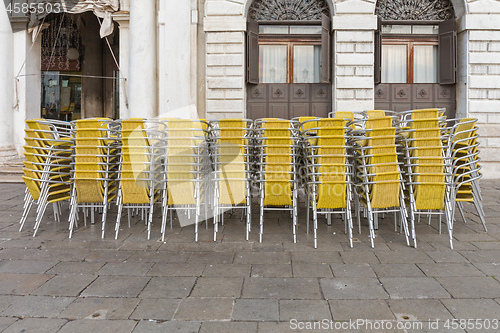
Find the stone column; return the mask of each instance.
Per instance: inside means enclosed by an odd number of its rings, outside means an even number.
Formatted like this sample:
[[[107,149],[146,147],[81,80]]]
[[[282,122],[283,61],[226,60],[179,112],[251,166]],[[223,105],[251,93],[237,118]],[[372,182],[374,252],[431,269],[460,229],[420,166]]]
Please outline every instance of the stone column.
[[[14,81],[14,90],[16,91],[14,103],[14,111],[12,115],[13,135],[14,144],[20,154],[24,143],[24,136],[25,120],[28,119],[40,118],[41,86],[41,34],[39,34],[35,42],[32,41],[32,34],[27,31],[29,18],[25,17],[17,17],[11,19],[11,24],[13,32],[13,75],[18,76]]]
[[[129,50],[130,46],[129,39],[129,22],[130,16],[128,11],[121,11],[113,14],[113,18],[119,25],[119,61],[120,69],[119,92],[119,106],[120,118],[124,119],[129,118],[129,112],[128,99],[129,93],[128,89],[129,65]]]
[[[356,2],[345,2],[343,7],[338,8],[347,13],[337,14],[333,17],[332,25],[334,30],[334,77],[332,81],[333,85],[333,110],[339,110],[360,111],[374,109],[374,32],[377,28],[377,19],[375,15],[369,14],[370,7],[365,8],[363,13],[355,15],[351,14],[352,7]],[[356,8],[360,11],[364,8]]]
[[[85,27],[82,31],[82,39],[84,52],[83,56],[82,73],[84,75],[82,78],[82,118],[103,117],[104,113],[103,103],[104,85],[103,78],[95,78],[89,76],[103,76],[103,42],[100,37],[99,32],[100,27],[97,17],[91,12],[87,12],[83,14],[85,22]]]
[[[0,5],[0,45],[2,45],[0,48],[0,99],[0,161],[4,160],[12,156],[13,148],[12,146],[13,142],[12,138],[13,90],[13,34],[7,13],[4,6]]]
[[[158,107],[157,98],[158,94],[157,83],[157,36],[156,1],[131,0],[130,5],[129,58],[129,78],[128,82],[129,100],[129,117],[135,117],[152,118],[158,115]]]

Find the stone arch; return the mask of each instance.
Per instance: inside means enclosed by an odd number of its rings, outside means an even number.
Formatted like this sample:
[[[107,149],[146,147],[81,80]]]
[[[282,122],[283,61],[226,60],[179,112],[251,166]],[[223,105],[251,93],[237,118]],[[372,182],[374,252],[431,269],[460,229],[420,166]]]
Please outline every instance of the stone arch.
[[[458,19],[466,15],[467,11],[467,6],[466,4],[467,0],[449,0],[453,7],[454,15],[455,13],[455,18]],[[373,5],[374,10],[373,14],[377,14],[375,13],[378,3],[381,2],[386,1],[384,0],[378,0],[374,2],[374,7]]]
[[[248,14],[251,6],[255,0],[246,0],[243,13],[245,17],[248,17]],[[334,14],[334,8],[335,10],[334,2],[336,2],[336,0],[324,0],[327,4],[329,8],[330,12],[330,16],[333,16]]]

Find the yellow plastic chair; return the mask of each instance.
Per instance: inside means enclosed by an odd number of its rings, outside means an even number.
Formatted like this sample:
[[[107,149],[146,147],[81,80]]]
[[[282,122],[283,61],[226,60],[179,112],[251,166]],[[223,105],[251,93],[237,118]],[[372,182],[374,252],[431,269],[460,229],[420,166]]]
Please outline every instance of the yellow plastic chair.
[[[397,230],[397,216],[400,216],[400,226],[405,235],[406,241],[409,246],[409,233],[407,221],[407,215],[402,184],[403,180],[399,166],[396,145],[396,128],[392,125],[395,121],[394,117],[386,115],[385,111],[376,110],[366,112],[366,118],[357,122],[356,130],[351,138],[351,143],[354,147],[355,173],[356,185],[355,198],[357,221],[360,229],[360,203],[365,209],[369,225],[371,246],[374,247],[375,230],[378,226],[378,215],[394,212],[395,226]]]
[[[352,248],[352,227],[351,202],[351,176],[352,172],[347,160],[347,149],[346,136],[349,129],[350,129],[343,117],[340,118],[324,118],[317,121],[317,128],[311,128],[310,131],[314,131],[315,145],[312,145],[310,139],[305,149],[307,164],[307,202],[308,206],[307,215],[307,222],[309,222],[309,208],[312,207],[313,215],[314,245],[317,248],[317,238],[318,220],[317,216],[321,214],[326,216],[329,224],[331,223],[331,216],[335,213],[341,213],[345,218],[345,229],[349,236],[350,244]]]
[[[102,210],[102,224],[101,237],[104,238],[106,221],[109,203],[117,196],[118,188],[116,180],[117,176],[118,166],[117,136],[115,126],[112,120],[105,118],[92,118],[88,119],[81,119],[74,122],[75,126],[73,134],[74,148],[73,183],[70,216],[70,239],[77,222],[79,209],[83,208],[84,220],[85,224],[90,209],[91,223],[94,223],[94,214],[97,209]]]
[[[181,217],[180,211],[186,211],[189,220],[191,218],[191,212],[194,211],[195,219],[195,241],[198,242],[198,232],[201,214],[202,202],[205,213],[205,219],[208,215],[207,210],[207,203],[209,188],[207,181],[207,176],[209,172],[208,137],[209,129],[209,124],[204,120],[192,120],[170,119],[164,122],[167,154],[165,171],[166,175],[165,179],[167,183],[167,194],[164,198],[163,208],[162,231],[162,239],[165,238],[167,218],[170,212],[170,224],[172,228],[172,221],[173,211],[177,209],[177,217]]]
[[[150,240],[154,206],[155,203],[161,200],[161,196],[163,193],[163,166],[161,160],[161,156],[163,151],[161,134],[158,131],[148,130],[144,119],[138,118],[125,119],[121,121],[121,142],[120,147],[121,151],[119,181],[119,188],[117,201],[118,207],[117,219],[115,229],[115,238],[117,240],[121,222],[122,209],[127,209],[129,225],[130,227],[130,210],[136,209],[140,209],[144,212],[141,216],[147,215],[147,239]]]
[[[244,213],[246,217],[246,239],[248,240],[251,227],[251,215],[250,172],[250,149],[249,142],[251,131],[252,121],[244,119],[220,119],[222,120],[212,122],[212,139],[214,140],[213,149],[213,161],[215,172],[214,180],[215,184],[214,189],[214,241],[217,241],[217,236],[219,221],[224,222],[224,211],[230,209],[242,209],[242,219]]]
[[[33,237],[38,231],[42,219],[48,205],[53,204],[54,218],[56,221],[60,221],[61,209],[61,202],[68,198],[60,193],[69,191],[71,143],[67,138],[69,132],[67,123],[54,120],[35,119],[26,121],[27,126],[24,149],[24,155],[26,159],[23,170],[24,174],[23,179],[26,185],[26,190],[24,199],[23,212],[20,222],[20,230],[21,232],[34,202],[37,206]]]
[[[297,173],[298,133],[295,122],[287,120],[273,119],[260,119],[255,122],[255,130],[257,154],[257,164],[259,168],[256,175],[260,191],[260,224],[259,241],[262,242],[264,226],[264,212],[272,210],[289,211],[292,217],[292,226],[294,241],[296,243],[297,213]]]

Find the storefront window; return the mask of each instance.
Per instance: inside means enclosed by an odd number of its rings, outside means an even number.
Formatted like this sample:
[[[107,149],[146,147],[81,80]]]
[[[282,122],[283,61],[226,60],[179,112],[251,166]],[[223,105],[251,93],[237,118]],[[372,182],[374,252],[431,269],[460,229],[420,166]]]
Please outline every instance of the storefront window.
[[[74,73],[51,71],[42,72],[42,89],[41,112],[41,117],[48,119],[55,119],[65,121],[69,121],[81,118],[81,90],[82,86],[81,82],[80,73]]]

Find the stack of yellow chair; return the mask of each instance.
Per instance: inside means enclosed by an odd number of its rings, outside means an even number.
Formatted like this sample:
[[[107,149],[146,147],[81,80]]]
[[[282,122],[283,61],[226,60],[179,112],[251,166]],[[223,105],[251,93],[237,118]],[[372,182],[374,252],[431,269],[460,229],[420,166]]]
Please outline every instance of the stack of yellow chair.
[[[259,241],[262,243],[264,215],[264,210],[287,210],[291,212],[293,223],[293,232],[294,242],[296,242],[297,210],[297,163],[296,158],[298,147],[297,142],[298,136],[292,123],[288,120],[261,119],[256,121],[256,126],[255,133],[257,137],[258,159],[259,170],[257,172],[257,180],[260,186],[260,224]]]
[[[75,124],[73,143],[74,150],[73,175],[73,184],[70,217],[70,239],[74,228],[77,224],[78,212],[79,208],[83,208],[85,223],[90,208],[91,220],[94,224],[94,214],[96,209],[102,210],[102,238],[104,238],[105,226],[109,203],[117,196],[118,185],[116,181],[118,169],[118,153],[117,149],[118,129],[111,119],[105,118],[91,118],[85,119],[77,120]]]
[[[213,123],[212,136],[214,140],[213,147],[213,161],[215,173],[214,200],[214,242],[217,238],[218,226],[219,218],[223,222],[224,210],[228,209],[241,208],[246,216],[246,238],[248,241],[251,223],[251,212],[250,177],[249,141],[251,122],[245,119],[223,119]]]
[[[115,239],[117,239],[120,226],[122,209],[126,207],[128,214],[128,220],[130,226],[130,209],[143,209],[147,214],[147,239],[150,239],[154,206],[155,202],[159,201],[162,193],[161,189],[164,184],[163,179],[163,167],[161,162],[162,142],[158,131],[154,132],[146,128],[145,120],[138,118],[121,120],[121,151],[119,181],[118,206],[118,211],[115,229]]]
[[[298,171],[298,186],[301,188],[305,188],[307,194],[307,188],[308,184],[311,180],[310,176],[312,172],[310,164],[311,164],[310,155],[311,151],[311,147],[316,146],[317,142],[317,130],[319,117],[303,116],[291,119],[297,123],[297,132],[301,134],[299,136],[297,157]],[[309,232],[309,215],[307,218],[307,232]]]
[[[166,230],[165,226],[167,217],[170,211],[170,220],[172,225],[172,210],[177,209],[177,215],[182,226],[191,223],[188,221],[181,221],[182,215],[178,212],[182,210],[186,211],[189,221],[191,218],[191,211],[195,211],[195,241],[198,241],[198,227],[201,211],[200,212],[202,200],[205,205],[205,216],[207,216],[206,211],[207,178],[208,148],[207,140],[208,130],[208,125],[206,121],[200,120],[191,120],[169,119],[164,121],[164,126],[167,145],[166,171],[167,195],[164,200],[163,208],[164,208],[162,227],[162,239],[164,239]]]
[[[448,136],[445,141],[447,153],[446,154],[450,161],[450,171],[452,175],[449,180],[452,184],[450,192],[451,194],[451,228],[453,227],[455,208],[456,203],[465,222],[465,215],[463,211],[462,203],[466,202],[473,203],[486,232],[485,214],[482,205],[482,198],[479,183],[482,174],[480,173],[481,167],[479,163],[479,146],[477,130],[477,119],[473,118],[464,118],[459,120],[451,120],[452,123],[448,130]],[[452,240],[450,234],[450,245]]]
[[[61,202],[70,199],[70,173],[71,149],[70,132],[66,123],[50,120],[36,119],[25,121],[28,127],[25,131],[26,135],[25,139],[24,154],[25,158],[22,179],[27,187],[24,202],[23,212],[20,223],[21,225],[19,231],[21,231],[27,219],[33,203],[37,204],[37,215],[35,221],[33,237],[37,232],[46,209],[49,204],[53,204],[54,217],[56,221],[60,220],[61,209],[60,206]]]
[[[378,218],[377,214],[391,212],[399,213],[406,238],[407,244],[409,245],[406,207],[402,190],[402,181],[396,148],[396,130],[394,126],[392,117],[385,115],[384,111],[370,111],[366,113],[366,118],[362,120],[363,129],[353,131],[352,143],[355,149],[357,199],[367,208],[370,233],[371,244],[374,248],[375,230],[378,226]],[[360,215],[358,211],[358,224],[360,224]]]
[[[303,134],[309,138],[309,142],[316,142],[308,146],[308,165],[307,169],[310,174],[308,178],[308,212],[311,203],[313,208],[314,247],[317,248],[317,214],[325,214],[330,222],[331,214],[336,213],[344,214],[346,226],[350,241],[350,245],[352,248],[352,233],[351,198],[351,171],[349,167],[346,137],[346,131],[348,131],[347,122],[339,118],[325,118],[313,121],[317,124],[316,128],[307,127],[307,122],[302,124],[302,128],[306,129]],[[308,132],[314,133],[314,136],[307,135]]]
[[[411,229],[414,244],[416,248],[415,221],[415,216],[425,214],[429,216],[429,222],[432,215],[439,214],[439,230],[441,230],[441,216],[445,215],[446,221],[449,221],[447,186],[445,171],[446,160],[444,156],[441,133],[444,111],[443,109],[421,109],[401,113],[403,129],[401,129],[404,154],[406,195],[409,201]]]

